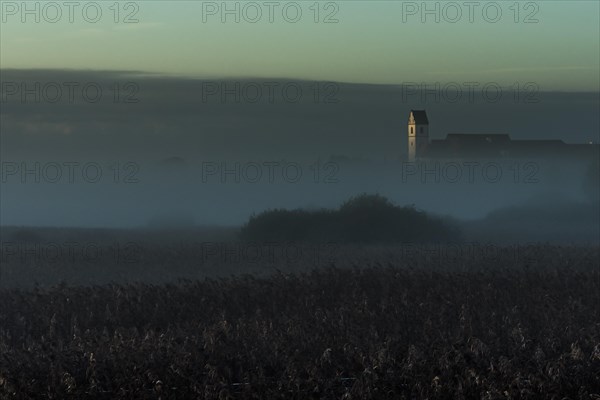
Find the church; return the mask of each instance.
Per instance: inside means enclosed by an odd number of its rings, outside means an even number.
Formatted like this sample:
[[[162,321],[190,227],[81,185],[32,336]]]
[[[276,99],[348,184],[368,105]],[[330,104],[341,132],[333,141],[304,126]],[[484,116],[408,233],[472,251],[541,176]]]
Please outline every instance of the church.
[[[590,161],[597,160],[600,156],[600,144],[568,144],[560,140],[514,140],[507,134],[475,134],[453,133],[448,134],[444,140],[429,140],[429,120],[425,110],[410,110],[408,122],[408,162],[432,159],[445,159],[449,160],[466,159],[470,160],[481,159],[525,159],[573,161]]]

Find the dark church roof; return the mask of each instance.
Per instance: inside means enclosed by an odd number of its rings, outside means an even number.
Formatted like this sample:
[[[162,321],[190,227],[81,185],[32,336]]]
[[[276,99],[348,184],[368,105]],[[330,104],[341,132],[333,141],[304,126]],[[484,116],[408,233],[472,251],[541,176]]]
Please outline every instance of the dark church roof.
[[[569,145],[560,140],[512,140],[508,134],[448,134],[445,140],[432,140],[425,152],[425,157],[444,158],[448,157],[455,158],[466,158],[529,157],[590,157],[598,153],[598,145]]]
[[[476,157],[490,157],[499,156],[508,152],[510,146],[511,140],[510,136],[506,134],[448,134],[445,140],[432,140],[426,150],[426,155],[430,157],[465,157],[469,158]]]
[[[466,134],[452,133],[447,135],[446,141],[460,141],[461,143],[465,143],[483,145],[490,144],[494,145],[505,144],[511,141],[510,135],[506,134]]]
[[[411,112],[414,117],[416,124],[423,125],[428,125],[429,123],[426,112],[425,110],[411,110]]]

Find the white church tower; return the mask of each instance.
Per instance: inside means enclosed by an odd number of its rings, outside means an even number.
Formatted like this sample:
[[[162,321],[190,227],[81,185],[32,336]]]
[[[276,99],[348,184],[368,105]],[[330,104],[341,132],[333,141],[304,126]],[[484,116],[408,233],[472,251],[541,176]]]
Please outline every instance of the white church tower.
[[[408,122],[408,162],[414,162],[424,154],[429,143],[429,125],[427,115],[425,110],[411,110]]]

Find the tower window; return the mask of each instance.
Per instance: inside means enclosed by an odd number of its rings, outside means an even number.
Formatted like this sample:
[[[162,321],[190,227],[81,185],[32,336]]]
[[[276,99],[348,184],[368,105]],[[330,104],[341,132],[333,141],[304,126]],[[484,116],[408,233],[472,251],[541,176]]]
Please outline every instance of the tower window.
[[[414,127],[411,127],[411,132],[409,133],[413,134],[414,132]]]

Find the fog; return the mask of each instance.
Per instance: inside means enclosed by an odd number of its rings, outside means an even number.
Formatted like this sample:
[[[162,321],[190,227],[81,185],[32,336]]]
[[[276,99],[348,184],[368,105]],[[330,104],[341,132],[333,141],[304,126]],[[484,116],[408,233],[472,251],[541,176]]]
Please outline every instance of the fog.
[[[362,193],[380,193],[399,205],[413,204],[424,211],[459,219],[467,223],[491,221],[498,212],[529,210],[529,216],[540,210],[563,210],[548,214],[560,220],[566,236],[570,235],[565,223],[572,222],[576,230],[597,235],[598,196],[589,159],[566,163],[538,159],[480,160],[474,165],[446,162],[411,165],[406,162],[406,123],[410,109],[426,109],[430,120],[430,139],[443,139],[449,133],[509,133],[513,139],[559,139],[569,143],[599,142],[598,95],[593,93],[560,93],[502,88],[502,98],[493,101],[478,91],[432,93],[412,87],[297,81],[286,79],[197,80],[150,75],[142,73],[38,70],[34,71],[8,70],[2,72],[2,109],[0,113],[2,173],[0,225],[129,228],[155,226],[239,226],[255,213],[274,208],[335,208],[350,197]],[[561,218],[568,209],[585,210],[568,221]],[[89,95],[99,87],[102,95]],[[80,88],[92,87],[85,96]],[[533,229],[536,215],[528,222]],[[501,221],[511,220],[509,212]]]

